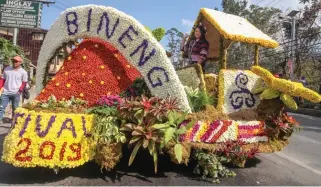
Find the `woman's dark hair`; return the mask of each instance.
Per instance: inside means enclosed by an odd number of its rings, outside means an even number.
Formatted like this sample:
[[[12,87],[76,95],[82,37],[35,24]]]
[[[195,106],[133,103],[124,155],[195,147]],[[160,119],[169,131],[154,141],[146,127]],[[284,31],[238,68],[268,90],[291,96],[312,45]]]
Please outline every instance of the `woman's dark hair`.
[[[194,31],[194,34],[197,28],[200,30],[201,34],[201,40],[206,40],[205,36],[206,32],[206,29],[201,25],[197,26]],[[195,39],[195,36],[194,37]]]

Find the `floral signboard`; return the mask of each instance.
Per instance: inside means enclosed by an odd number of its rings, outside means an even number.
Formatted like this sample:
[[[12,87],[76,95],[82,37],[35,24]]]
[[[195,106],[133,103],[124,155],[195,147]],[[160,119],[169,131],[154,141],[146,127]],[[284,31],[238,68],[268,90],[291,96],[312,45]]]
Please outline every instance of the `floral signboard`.
[[[260,82],[260,77],[256,75],[250,71],[244,70],[246,71],[238,70],[221,70],[219,76],[219,95],[218,108],[224,113],[228,114],[232,113],[237,112],[243,109],[256,109],[260,102],[259,96],[254,95],[251,91],[255,89],[261,81]]]
[[[93,121],[93,115],[79,114],[48,113],[31,111],[21,108],[17,108],[14,120],[15,128],[5,137],[3,152],[3,161],[12,164],[17,167],[34,167],[39,166],[52,168],[56,167],[65,168],[71,168],[82,165],[90,160],[92,160],[95,152],[91,149],[95,147],[95,142],[92,140],[90,132],[91,132]]]
[[[56,50],[60,48],[65,42],[74,41],[79,38],[94,37],[102,39],[109,43],[122,53],[129,63],[139,71],[144,78],[152,94],[161,98],[165,98],[169,96],[176,97],[180,104],[180,108],[187,111],[190,111],[187,97],[177,75],[173,66],[167,57],[164,49],[154,37],[138,21],[122,12],[110,7],[99,6],[95,5],[88,5],[84,6],[74,7],[63,12],[56,22],[52,26],[46,36],[39,55],[36,82],[37,93],[41,92],[44,86],[43,81],[45,77],[46,67]]]

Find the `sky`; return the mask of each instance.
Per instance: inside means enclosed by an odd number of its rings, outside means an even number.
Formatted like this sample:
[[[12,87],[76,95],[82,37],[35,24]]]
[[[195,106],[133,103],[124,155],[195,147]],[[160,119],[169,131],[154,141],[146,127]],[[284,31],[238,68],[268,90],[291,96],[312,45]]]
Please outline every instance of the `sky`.
[[[163,27],[166,31],[174,27],[184,33],[190,32],[196,18],[201,8],[213,8],[217,7],[221,11],[221,0],[157,0],[159,1],[151,0],[67,0],[56,0],[56,4],[48,6],[44,5],[42,21],[42,28],[49,29],[50,27],[59,16],[61,12],[62,12],[68,8],[75,6],[90,4],[109,6],[113,7],[130,15],[137,19],[142,24],[152,29]],[[285,10],[290,9],[295,9],[298,5],[299,0],[248,0],[249,4],[257,4],[261,6],[273,6]],[[166,46],[167,41],[165,37],[161,42],[162,46]]]

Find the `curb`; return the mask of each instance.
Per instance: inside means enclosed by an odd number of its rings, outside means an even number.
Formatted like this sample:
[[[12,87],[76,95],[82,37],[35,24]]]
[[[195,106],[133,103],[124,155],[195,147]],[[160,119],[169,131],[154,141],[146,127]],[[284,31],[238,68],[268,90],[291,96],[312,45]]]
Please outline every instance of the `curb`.
[[[293,110],[286,108],[285,111],[288,112],[301,114],[306,115],[317,117],[321,117],[321,110],[310,109],[304,108],[300,108],[297,110]]]

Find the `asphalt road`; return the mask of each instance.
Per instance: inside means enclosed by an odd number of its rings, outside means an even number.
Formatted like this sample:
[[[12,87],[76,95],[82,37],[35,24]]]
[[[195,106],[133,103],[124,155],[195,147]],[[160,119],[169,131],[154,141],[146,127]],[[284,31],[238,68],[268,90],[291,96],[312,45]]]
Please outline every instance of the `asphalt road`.
[[[123,157],[122,164],[118,166],[117,172],[107,172],[101,173],[99,167],[94,163],[88,163],[81,167],[72,170],[68,169],[62,170],[56,175],[52,170],[39,168],[26,169],[22,168],[16,168],[10,165],[0,162],[0,185],[183,185],[214,185],[211,183],[200,181],[192,175],[193,163],[189,167],[177,165],[170,163],[168,158],[164,156],[160,158],[159,167],[159,172],[157,175],[153,174],[153,159],[143,153],[136,158],[132,167],[127,167],[128,159],[128,155]],[[246,168],[232,168],[237,174],[236,178],[222,179],[220,185],[273,185],[277,186],[282,185],[321,185],[321,118],[306,116],[297,114],[293,114],[304,128],[301,132],[296,133],[291,139],[291,143],[284,151],[273,154],[261,154],[255,158],[249,161]],[[2,155],[2,144],[4,137],[4,133],[8,129],[0,126],[0,155]]]

